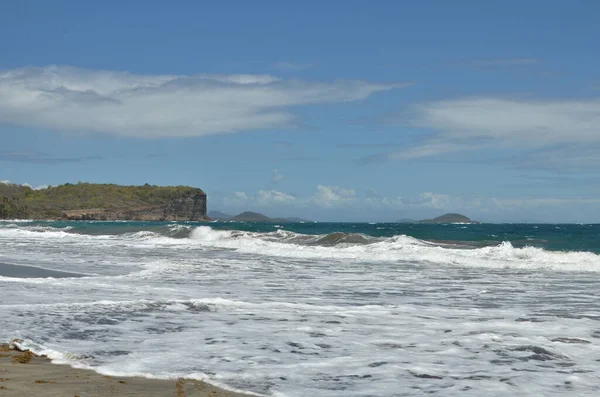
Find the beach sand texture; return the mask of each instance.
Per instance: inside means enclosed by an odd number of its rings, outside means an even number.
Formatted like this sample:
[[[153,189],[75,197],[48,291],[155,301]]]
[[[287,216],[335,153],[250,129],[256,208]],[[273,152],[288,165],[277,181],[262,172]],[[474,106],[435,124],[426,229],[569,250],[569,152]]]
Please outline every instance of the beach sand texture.
[[[0,344],[0,397],[104,397],[108,396],[147,397],[245,397],[249,395],[224,390],[200,381],[184,379],[172,380],[161,380],[136,377],[117,377],[105,376],[89,370],[75,369],[67,365],[60,365],[52,364],[50,360],[42,356],[38,356],[28,351],[19,351],[6,344]]]

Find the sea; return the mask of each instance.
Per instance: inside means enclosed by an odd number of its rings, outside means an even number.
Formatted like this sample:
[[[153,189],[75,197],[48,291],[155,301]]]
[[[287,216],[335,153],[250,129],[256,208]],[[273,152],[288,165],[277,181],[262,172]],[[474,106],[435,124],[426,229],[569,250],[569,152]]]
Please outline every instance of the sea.
[[[0,225],[0,343],[19,338],[22,346],[47,355],[55,361],[109,375],[136,375],[157,378],[188,377],[263,396],[289,397],[496,396],[600,396],[600,224],[535,224],[237,223],[2,221]]]

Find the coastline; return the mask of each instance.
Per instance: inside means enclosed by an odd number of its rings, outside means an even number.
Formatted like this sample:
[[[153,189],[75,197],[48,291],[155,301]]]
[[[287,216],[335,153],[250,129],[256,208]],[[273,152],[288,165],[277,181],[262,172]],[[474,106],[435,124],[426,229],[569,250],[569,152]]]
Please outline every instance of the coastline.
[[[127,377],[105,376],[91,370],[74,368],[70,366],[61,364],[52,364],[51,360],[44,356],[39,356],[28,350],[20,350],[17,346],[6,344],[0,344],[0,396],[86,397],[100,397],[119,396],[144,397],[247,397],[252,395],[222,389],[201,381],[183,378],[167,380],[138,377]]]

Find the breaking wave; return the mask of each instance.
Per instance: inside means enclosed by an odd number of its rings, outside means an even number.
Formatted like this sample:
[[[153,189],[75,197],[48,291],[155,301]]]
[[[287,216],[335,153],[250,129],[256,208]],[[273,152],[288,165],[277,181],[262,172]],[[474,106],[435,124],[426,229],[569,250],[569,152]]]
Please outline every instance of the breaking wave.
[[[318,236],[300,235],[292,232],[280,231],[269,233],[260,233],[233,231],[218,231],[202,226],[191,231],[190,238],[203,245],[209,245],[213,247],[234,249],[241,252],[277,256],[322,259],[320,258],[396,261],[496,268],[542,269],[572,271],[600,271],[600,255],[588,252],[573,252],[547,251],[541,248],[531,247],[516,248],[509,242],[503,242],[494,246],[466,249],[461,246],[442,245],[403,235],[384,238],[379,238],[356,234],[335,233]]]
[[[536,247],[528,246],[518,248],[506,241],[482,247],[475,247],[462,244],[427,241],[404,235],[389,237],[375,237],[360,233],[347,233],[339,232],[315,235],[297,233],[280,229],[270,232],[254,232],[238,230],[218,230],[210,227],[176,224],[149,227],[145,230],[134,230],[113,234],[90,235],[70,226],[61,228],[46,226],[29,226],[9,224],[0,227],[0,235],[15,234],[30,238],[53,239],[70,239],[91,242],[102,240],[107,244],[118,242],[132,245],[185,246],[189,249],[195,248],[232,250],[240,253],[267,256],[312,259],[409,262],[416,265],[433,264],[495,268],[542,269],[561,271],[580,271],[595,272],[600,271],[600,255],[584,251],[551,251]]]

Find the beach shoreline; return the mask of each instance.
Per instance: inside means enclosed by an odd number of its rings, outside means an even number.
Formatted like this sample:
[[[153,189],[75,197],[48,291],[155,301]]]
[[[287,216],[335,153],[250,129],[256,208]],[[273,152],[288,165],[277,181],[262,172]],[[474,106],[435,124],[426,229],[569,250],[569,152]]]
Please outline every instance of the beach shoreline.
[[[47,357],[37,355],[28,350],[22,350],[14,344],[0,344],[0,397],[8,396],[35,397],[104,397],[115,396],[148,397],[245,397],[252,395],[226,390],[212,385],[202,381],[182,378],[166,380],[137,377],[126,377],[108,376],[100,374],[91,370],[74,368],[68,365],[54,364]]]

